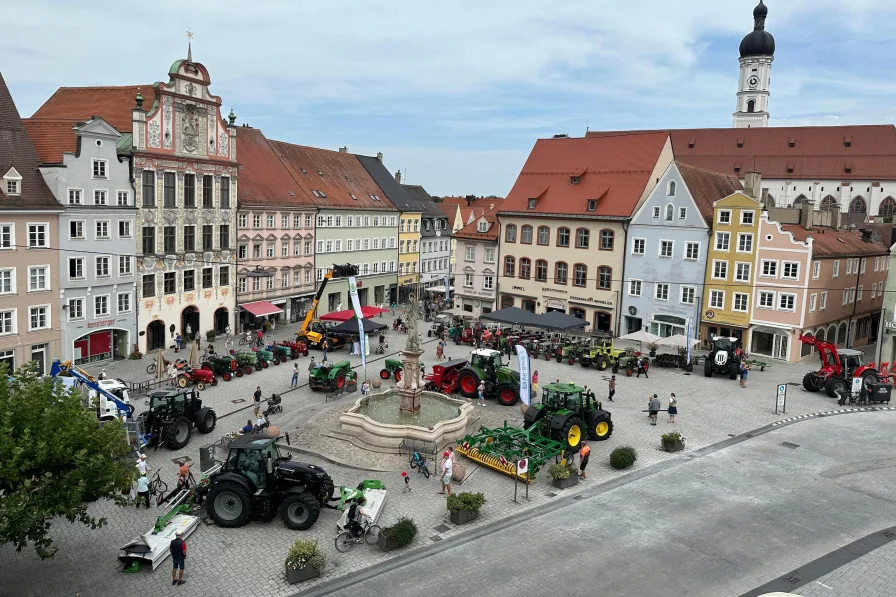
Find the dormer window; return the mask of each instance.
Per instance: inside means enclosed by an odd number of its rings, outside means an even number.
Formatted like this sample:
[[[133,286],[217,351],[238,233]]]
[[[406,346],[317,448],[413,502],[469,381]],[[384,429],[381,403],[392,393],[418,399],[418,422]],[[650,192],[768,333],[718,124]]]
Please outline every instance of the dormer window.
[[[7,195],[20,195],[22,188],[22,178],[18,171],[13,167],[3,176],[5,183],[3,188]]]
[[[535,209],[536,208],[537,200],[536,198],[529,198],[528,201],[527,208],[531,210]]]
[[[592,199],[587,201],[587,211],[592,212],[596,211],[597,204],[597,200]]]
[[[570,179],[571,184],[576,185],[578,185],[580,181],[580,177],[578,176],[572,176]]]
[[[487,232],[488,228],[488,222],[484,220],[483,220],[478,223],[478,232],[483,233]]]

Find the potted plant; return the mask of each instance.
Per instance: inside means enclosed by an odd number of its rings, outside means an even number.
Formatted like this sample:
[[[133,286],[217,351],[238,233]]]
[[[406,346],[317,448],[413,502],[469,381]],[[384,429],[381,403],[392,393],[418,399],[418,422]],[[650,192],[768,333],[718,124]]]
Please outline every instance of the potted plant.
[[[213,330],[208,330],[206,333],[206,338],[209,343],[214,342],[216,338],[216,334],[215,330],[211,329]]]
[[[656,343],[650,342],[652,343],[648,343],[647,347],[649,352],[649,356],[652,358],[656,357],[656,353],[659,347],[660,346]]]
[[[388,527],[382,529],[378,537],[377,542],[378,546],[384,551],[390,551],[410,544],[416,536],[418,530],[415,522],[412,518],[405,516],[401,516],[396,523]]]
[[[678,431],[675,431],[663,434],[661,437],[663,450],[669,452],[676,452],[684,449],[684,443],[686,438]]]
[[[637,458],[637,454],[635,449],[629,446],[622,446],[614,449],[610,455],[610,461],[611,465],[614,469],[621,470],[629,467],[633,465]]]
[[[564,489],[572,486],[578,483],[578,475],[573,467],[569,464],[553,464],[548,471],[553,481],[554,486],[559,489]]]
[[[459,525],[478,518],[480,508],[486,501],[484,495],[480,493],[461,492],[463,493],[449,495],[447,499],[447,508],[450,512],[450,518],[452,522]]]
[[[302,540],[297,539],[288,552],[285,563],[287,581],[292,584],[319,577],[321,571],[326,565],[326,557],[320,550],[316,541]]]

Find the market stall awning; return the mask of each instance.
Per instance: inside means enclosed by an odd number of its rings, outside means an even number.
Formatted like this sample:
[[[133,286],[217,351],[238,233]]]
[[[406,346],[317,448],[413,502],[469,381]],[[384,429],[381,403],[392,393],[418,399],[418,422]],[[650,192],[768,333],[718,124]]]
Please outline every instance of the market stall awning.
[[[587,327],[588,323],[587,321],[562,312],[554,311],[537,316],[539,322],[535,325],[548,329],[563,331]]]
[[[359,330],[356,319],[350,319],[336,326],[328,328],[328,332],[347,333],[357,334]],[[364,327],[364,333],[368,334],[383,330],[387,328],[387,326],[365,318],[361,320]]]
[[[320,320],[329,321],[346,321],[355,317],[355,311],[351,309],[328,313],[319,317]],[[364,306],[360,309],[364,318],[369,318],[388,311],[388,309],[378,308],[380,307]]]
[[[282,309],[281,309],[269,301],[255,301],[257,302],[248,303],[241,305],[241,308],[249,312],[256,317],[260,317],[282,313]]]
[[[442,293],[446,292],[444,286],[433,286],[435,287],[426,288],[427,291],[437,293]],[[450,288],[449,286],[449,291],[453,292],[454,291],[454,287],[452,285]]]
[[[490,312],[479,317],[484,320],[496,321],[502,323],[514,325],[533,326],[538,326],[538,316],[532,312],[515,307],[509,307]]]

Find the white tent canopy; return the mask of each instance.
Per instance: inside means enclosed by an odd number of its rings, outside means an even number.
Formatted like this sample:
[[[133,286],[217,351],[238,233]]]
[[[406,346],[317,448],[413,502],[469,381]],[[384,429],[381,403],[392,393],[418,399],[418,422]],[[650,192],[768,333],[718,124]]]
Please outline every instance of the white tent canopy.
[[[639,330],[619,337],[618,339],[645,343],[655,343],[661,339],[661,337],[643,330]]]
[[[661,346],[668,346],[684,348],[688,346],[688,337],[680,334],[675,335],[663,338],[657,341],[657,344]],[[691,348],[699,344],[699,340],[692,338],[690,340]]]

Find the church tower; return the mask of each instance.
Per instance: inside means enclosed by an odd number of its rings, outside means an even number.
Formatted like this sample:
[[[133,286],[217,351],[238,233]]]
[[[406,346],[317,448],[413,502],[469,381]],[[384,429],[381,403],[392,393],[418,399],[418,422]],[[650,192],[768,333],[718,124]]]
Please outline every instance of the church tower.
[[[775,41],[773,36],[765,30],[765,21],[769,10],[761,0],[753,11],[754,21],[754,30],[743,38],[739,48],[740,54],[740,72],[738,84],[737,103],[733,123],[734,128],[744,128],[767,127],[769,118],[768,108],[770,73],[775,51]]]

